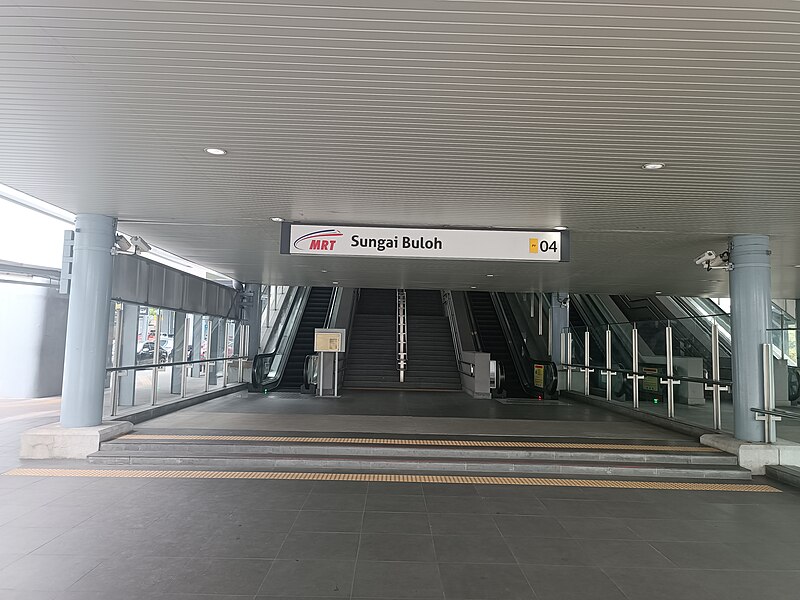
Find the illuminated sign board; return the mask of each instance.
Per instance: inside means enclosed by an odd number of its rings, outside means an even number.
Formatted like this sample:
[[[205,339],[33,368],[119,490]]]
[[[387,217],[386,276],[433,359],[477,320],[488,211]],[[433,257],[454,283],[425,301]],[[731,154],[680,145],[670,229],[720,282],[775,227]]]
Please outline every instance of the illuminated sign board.
[[[281,239],[281,254],[360,257],[417,258],[467,260],[500,260],[542,262],[563,262],[569,260],[569,232],[564,231],[435,229],[392,227],[330,226],[283,223]]]

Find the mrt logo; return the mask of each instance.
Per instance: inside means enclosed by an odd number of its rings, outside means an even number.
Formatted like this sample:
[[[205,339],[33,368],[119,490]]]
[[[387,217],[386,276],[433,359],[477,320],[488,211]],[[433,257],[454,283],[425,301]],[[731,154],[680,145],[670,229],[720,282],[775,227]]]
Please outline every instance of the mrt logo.
[[[333,229],[328,229],[324,230],[319,230],[302,236],[295,240],[293,246],[299,250],[328,251],[333,251],[338,238],[343,235],[339,230]]]

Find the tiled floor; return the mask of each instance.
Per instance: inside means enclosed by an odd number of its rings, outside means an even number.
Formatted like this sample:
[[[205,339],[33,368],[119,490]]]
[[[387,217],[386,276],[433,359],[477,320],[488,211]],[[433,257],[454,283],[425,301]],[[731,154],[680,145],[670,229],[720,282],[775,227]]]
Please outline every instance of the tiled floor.
[[[800,493],[786,489],[780,494],[449,485],[339,482],[144,479],[36,478],[0,476],[0,598],[39,600],[225,598],[382,598],[610,600],[789,599],[800,591]]]

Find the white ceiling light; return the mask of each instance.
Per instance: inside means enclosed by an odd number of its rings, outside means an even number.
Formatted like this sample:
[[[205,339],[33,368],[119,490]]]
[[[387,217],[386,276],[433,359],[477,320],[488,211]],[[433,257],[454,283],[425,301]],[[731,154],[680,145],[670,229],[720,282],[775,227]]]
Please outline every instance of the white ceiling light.
[[[333,286],[334,285],[338,285],[340,283],[337,281],[332,281]]]
[[[554,230],[559,231],[563,231],[569,229],[565,226],[556,226],[555,225]]]
[[[488,274],[485,276],[490,278],[495,276],[492,274]]]
[[[657,170],[662,169],[666,166],[665,163],[654,162],[652,163],[646,163],[641,167],[645,170]]]
[[[206,153],[216,156],[222,156],[227,154],[227,151],[223,149],[219,148],[218,148],[209,147],[204,149]]]
[[[320,271],[322,272],[320,273],[328,273],[328,271],[324,269]]]
[[[470,289],[475,289],[478,287],[476,286],[470,286]]]
[[[284,220],[283,218],[279,217],[271,217],[271,220],[275,222],[283,222]]]
[[[655,291],[655,294],[658,295],[662,294],[662,291]]]

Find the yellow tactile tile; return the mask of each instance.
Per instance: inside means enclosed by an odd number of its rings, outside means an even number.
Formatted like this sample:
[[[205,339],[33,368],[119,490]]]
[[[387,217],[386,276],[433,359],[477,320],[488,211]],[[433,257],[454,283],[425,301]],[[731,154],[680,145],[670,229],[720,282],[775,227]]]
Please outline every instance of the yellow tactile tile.
[[[397,445],[503,448],[538,449],[614,450],[619,451],[661,451],[719,453],[718,449],[702,446],[676,446],[664,445],[592,443],[510,441],[494,440],[411,439],[389,438],[366,438],[275,436],[170,434],[138,434],[134,433],[120,437],[119,440],[155,440],[188,441],[222,441],[336,444]]]
[[[383,474],[375,473],[346,473],[230,471],[184,470],[86,469],[17,468],[6,472],[4,476],[59,477],[140,478],[213,479],[284,480],[383,482],[536,486],[606,488],[662,490],[752,492],[781,493],[778,489],[768,485],[752,484],[611,480],[509,477],[446,475]]]

